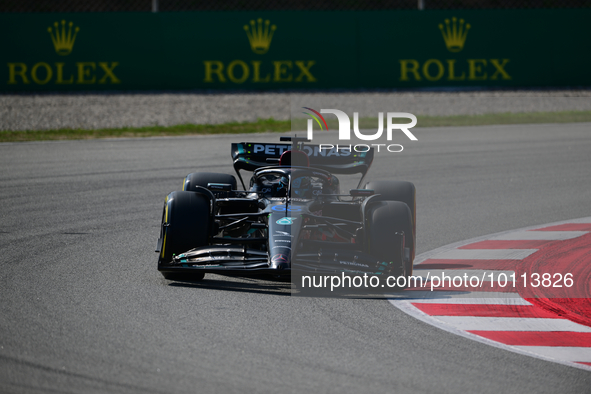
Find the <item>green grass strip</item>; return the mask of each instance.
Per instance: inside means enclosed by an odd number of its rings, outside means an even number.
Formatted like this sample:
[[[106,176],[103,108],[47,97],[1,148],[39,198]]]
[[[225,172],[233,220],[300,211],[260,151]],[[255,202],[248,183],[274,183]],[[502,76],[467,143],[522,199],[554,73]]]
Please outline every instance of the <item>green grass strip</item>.
[[[280,121],[272,119],[260,119],[256,122],[230,123],[211,125],[198,125],[156,126],[133,128],[129,127],[121,128],[88,130],[84,129],[66,129],[31,131],[0,131],[0,142],[17,142],[51,140],[64,140],[141,137],[172,136],[222,134],[238,134],[272,132],[287,133],[291,131],[292,127],[291,121]],[[449,127],[512,124],[561,123],[591,122],[591,111],[568,111],[564,112],[508,113],[475,115],[429,116],[417,115],[418,122],[416,127]],[[359,122],[362,129],[377,129],[378,122],[376,118],[362,118]],[[306,130],[306,119],[296,119],[293,128],[300,130]],[[329,129],[337,129],[336,120],[327,120]]]
[[[49,140],[76,140],[83,139],[116,138],[145,137],[199,135],[256,133],[271,132],[289,132],[291,128],[291,121],[278,121],[273,119],[261,120],[241,123],[237,122],[211,125],[197,125],[191,124],[171,126],[127,127],[122,128],[100,129],[89,130],[85,129],[66,129],[31,131],[0,131],[0,142],[15,142]]]
[[[414,127],[453,127],[510,124],[529,124],[552,123],[566,123],[591,122],[591,111],[566,111],[564,112],[544,112],[522,113],[502,113],[475,115],[433,116],[421,115],[417,115],[417,125]],[[360,129],[377,130],[378,124],[378,118],[360,118],[359,123]],[[294,121],[292,129],[297,130],[306,130],[306,123],[307,119],[299,118]],[[330,115],[326,118],[329,130],[338,130],[338,121]],[[404,123],[409,123],[409,118],[395,119],[395,122]],[[386,126],[386,121],[384,118],[384,129]]]
[[[552,123],[574,123],[591,122],[591,111],[565,111],[563,112],[545,112],[523,113],[505,113],[493,114],[471,115],[443,116],[418,116],[417,127],[436,127],[493,125],[506,124],[529,124]]]

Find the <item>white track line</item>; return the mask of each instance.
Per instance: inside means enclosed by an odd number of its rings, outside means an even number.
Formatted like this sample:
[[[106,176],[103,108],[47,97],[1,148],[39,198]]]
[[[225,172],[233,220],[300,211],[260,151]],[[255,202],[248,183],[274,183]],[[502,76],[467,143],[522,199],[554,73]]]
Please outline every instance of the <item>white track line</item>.
[[[435,316],[436,319],[464,330],[471,331],[538,331],[553,332],[557,331],[578,332],[591,332],[591,327],[584,326],[565,319],[539,318],[496,317],[455,316]]]
[[[476,259],[480,260],[484,259],[491,260],[521,260],[538,251],[537,249],[451,249],[453,250],[448,250],[438,253],[431,258],[436,259],[452,259],[471,260]]]
[[[510,233],[506,233],[498,236],[494,236],[489,239],[491,240],[564,240],[576,238],[583,235],[589,233],[585,231],[534,231],[530,230],[528,231],[518,231]]]
[[[445,284],[449,285],[450,278],[461,277],[463,281],[466,274],[468,282],[473,275],[480,280],[484,279],[485,282],[498,281],[499,275],[505,275],[500,282],[507,281],[507,286],[512,287],[513,280],[512,275],[515,275],[515,271],[510,271],[506,270],[502,271],[484,270],[466,270],[454,268],[455,269],[419,269],[415,268],[413,271],[413,276],[419,276],[425,278],[430,277],[428,278],[438,277],[440,280],[445,277]],[[463,284],[462,287],[458,287],[458,291],[462,291]]]
[[[470,304],[503,305],[523,305],[530,306],[532,304],[525,300],[517,293],[476,292],[428,291],[413,291],[404,292],[405,298],[395,298],[395,295],[389,296],[391,301],[397,300],[410,303],[425,303],[448,304]]]
[[[564,361],[568,362],[574,359],[578,362],[591,362],[591,348],[587,347],[560,347],[538,346],[514,346],[523,351],[544,355]]]

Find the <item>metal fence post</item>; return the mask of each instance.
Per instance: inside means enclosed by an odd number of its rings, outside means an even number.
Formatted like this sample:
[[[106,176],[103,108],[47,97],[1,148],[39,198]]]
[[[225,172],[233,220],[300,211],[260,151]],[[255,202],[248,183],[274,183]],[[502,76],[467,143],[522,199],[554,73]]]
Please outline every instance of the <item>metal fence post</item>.
[[[424,10],[424,0],[418,0],[418,9],[420,10]]]
[[[152,0],[152,12],[154,13],[158,12],[158,0]]]

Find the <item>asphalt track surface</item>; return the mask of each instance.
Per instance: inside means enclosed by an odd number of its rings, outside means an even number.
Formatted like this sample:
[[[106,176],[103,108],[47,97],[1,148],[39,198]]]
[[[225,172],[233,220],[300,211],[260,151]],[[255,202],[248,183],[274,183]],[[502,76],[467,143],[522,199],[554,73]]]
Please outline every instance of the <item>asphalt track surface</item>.
[[[0,275],[0,393],[150,393],[265,392],[528,393],[591,393],[591,376],[589,372],[517,354],[456,336],[410,317],[381,298],[317,298],[289,297],[289,284],[211,276],[201,284],[166,282],[156,270],[155,248],[164,195],[180,187],[183,176],[196,170],[230,172],[230,141],[277,141],[277,135],[249,135],[0,144],[0,240],[2,269]],[[588,216],[591,197],[591,124],[546,125],[413,129],[419,141],[394,141],[405,145],[404,153],[378,155],[368,179],[403,179],[415,182],[418,191],[417,236],[419,254],[456,241],[516,228]],[[331,133],[316,142],[336,137]]]

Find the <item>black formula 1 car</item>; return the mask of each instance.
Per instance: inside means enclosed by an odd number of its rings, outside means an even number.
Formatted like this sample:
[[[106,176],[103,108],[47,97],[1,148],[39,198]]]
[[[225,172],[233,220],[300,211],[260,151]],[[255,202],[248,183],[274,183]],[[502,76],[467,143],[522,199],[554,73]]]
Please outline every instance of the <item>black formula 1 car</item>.
[[[323,148],[318,145],[305,144],[309,140],[293,137],[281,137],[282,143],[233,143],[231,150],[234,168],[244,190],[238,190],[236,178],[229,174],[197,172],[185,176],[182,190],[170,193],[165,199],[160,237],[157,246],[159,271],[168,279],[202,280],[206,273],[241,276],[268,276],[276,278],[289,278],[294,272],[319,274],[364,273],[376,275],[411,276],[415,251],[415,187],[411,182],[391,181],[372,181],[360,186],[375,157],[372,149],[359,153],[346,148]],[[335,174],[362,174],[358,187],[343,195]],[[247,189],[241,174],[241,170],[253,172]]]

